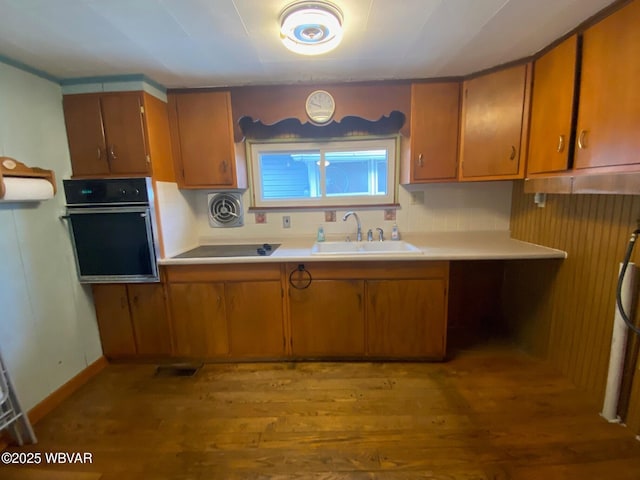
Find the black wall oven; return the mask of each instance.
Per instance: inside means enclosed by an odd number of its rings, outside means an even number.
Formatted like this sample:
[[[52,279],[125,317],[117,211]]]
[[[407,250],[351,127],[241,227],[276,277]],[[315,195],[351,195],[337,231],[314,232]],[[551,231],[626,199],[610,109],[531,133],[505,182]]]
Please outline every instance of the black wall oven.
[[[159,282],[157,259],[157,231],[151,182],[150,178],[123,178],[121,179],[75,179],[63,181],[66,200],[66,218],[68,222],[74,251],[78,275],[81,283],[106,283]]]

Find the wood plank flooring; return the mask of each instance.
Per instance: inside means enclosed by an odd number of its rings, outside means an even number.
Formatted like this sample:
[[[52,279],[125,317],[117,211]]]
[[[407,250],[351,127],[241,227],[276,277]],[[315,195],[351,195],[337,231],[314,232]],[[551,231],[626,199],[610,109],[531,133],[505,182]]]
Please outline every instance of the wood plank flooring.
[[[193,377],[154,376],[153,365],[111,365],[35,427],[40,444],[10,451],[69,452],[91,452],[93,464],[61,465],[42,464],[25,467],[25,478],[34,478],[34,470],[101,474],[102,480],[155,479],[197,480],[212,479],[419,479],[444,480],[640,479],[640,443],[627,428],[607,423],[598,416],[599,405],[590,404],[585,395],[544,364],[508,346],[494,345],[465,350],[446,363],[283,363],[206,365]],[[12,479],[16,478],[16,467],[11,467]],[[0,478],[7,478],[0,465]]]

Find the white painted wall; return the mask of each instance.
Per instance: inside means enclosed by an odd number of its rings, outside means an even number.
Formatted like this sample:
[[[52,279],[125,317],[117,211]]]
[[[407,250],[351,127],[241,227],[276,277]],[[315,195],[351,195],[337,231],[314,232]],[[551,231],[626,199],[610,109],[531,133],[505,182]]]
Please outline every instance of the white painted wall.
[[[389,239],[393,224],[397,222],[400,232],[469,231],[509,231],[512,182],[486,182],[435,184],[412,186],[410,191],[403,187],[399,189],[399,208],[396,213],[396,222],[384,220],[384,209],[355,208],[360,217],[364,236],[368,229],[383,228]],[[208,223],[207,210],[207,191],[196,191],[189,197],[190,207],[195,213],[200,242],[215,241],[269,240],[289,236],[308,236],[313,241],[319,225],[323,225],[327,239],[342,239],[349,233],[353,240],[355,233],[355,222],[351,219],[343,223],[342,217],[346,210],[337,210],[337,222],[325,222],[324,211],[268,212],[266,224],[255,224],[255,214],[247,212],[250,200],[249,191],[244,192],[245,226],[237,228],[211,228]],[[282,229],[282,215],[291,216],[291,229]]]
[[[71,169],[63,116],[61,90],[59,85],[0,62],[0,155],[12,157],[31,166],[53,169],[56,173],[58,192],[54,199],[34,204],[0,204],[0,348],[24,408],[31,408],[102,355],[93,306],[89,291],[78,283],[67,227],[58,217],[64,212],[64,197],[61,179],[70,177]]]

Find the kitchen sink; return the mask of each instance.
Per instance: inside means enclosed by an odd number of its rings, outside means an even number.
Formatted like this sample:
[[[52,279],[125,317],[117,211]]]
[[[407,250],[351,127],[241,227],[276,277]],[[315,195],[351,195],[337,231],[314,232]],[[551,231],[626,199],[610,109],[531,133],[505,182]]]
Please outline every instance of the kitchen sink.
[[[311,250],[311,255],[369,255],[392,254],[421,254],[422,251],[410,243],[403,241],[389,241],[381,242],[377,241],[367,242],[358,242],[337,241],[333,242],[318,242],[314,244]]]

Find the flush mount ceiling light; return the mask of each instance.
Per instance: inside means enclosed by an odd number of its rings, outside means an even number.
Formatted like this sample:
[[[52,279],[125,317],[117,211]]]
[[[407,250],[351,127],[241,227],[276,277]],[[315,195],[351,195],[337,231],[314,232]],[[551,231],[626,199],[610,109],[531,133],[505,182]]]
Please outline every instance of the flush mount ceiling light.
[[[306,55],[317,55],[331,51],[341,42],[343,34],[342,24],[343,18],[341,10],[333,4],[322,0],[296,2],[286,7],[280,15],[280,34],[283,44],[290,50],[296,53]]]

